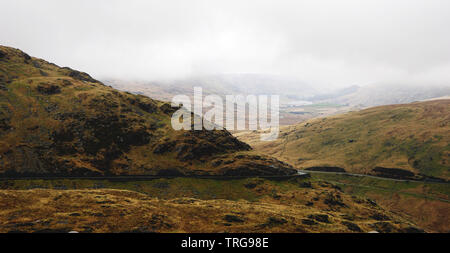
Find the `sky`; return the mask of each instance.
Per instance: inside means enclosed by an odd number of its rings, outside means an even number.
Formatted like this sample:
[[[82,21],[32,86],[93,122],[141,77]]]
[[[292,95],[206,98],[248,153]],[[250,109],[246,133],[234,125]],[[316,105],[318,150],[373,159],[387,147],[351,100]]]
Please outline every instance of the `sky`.
[[[150,81],[154,80],[182,78],[189,76],[228,73],[256,73],[289,76],[323,87],[343,87],[351,85],[398,82],[426,85],[433,83],[450,84],[450,0],[328,0],[294,1],[280,0],[149,0],[145,1],[129,0],[1,0],[0,19],[0,44],[21,49],[31,55],[65,66],[87,72],[98,79],[113,78]]]

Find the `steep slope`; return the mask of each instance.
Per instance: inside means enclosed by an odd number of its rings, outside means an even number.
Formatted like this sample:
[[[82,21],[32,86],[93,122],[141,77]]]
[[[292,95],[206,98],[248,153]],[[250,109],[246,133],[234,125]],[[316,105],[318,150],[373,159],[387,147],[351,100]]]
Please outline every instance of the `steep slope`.
[[[257,150],[272,155],[290,163],[299,168],[309,168],[331,170],[345,170],[349,172],[379,175],[397,178],[414,179],[420,179],[426,177],[438,177],[450,180],[450,99],[398,105],[381,106],[327,118],[316,119],[297,125],[284,128],[280,134],[280,138],[272,143],[260,143],[256,137],[257,133],[246,133],[238,136],[241,140],[246,141]]]
[[[67,175],[74,176],[115,175],[171,175],[175,176],[207,174],[218,175],[284,175],[296,173],[290,166],[271,158],[262,157],[248,152],[251,148],[246,144],[239,141],[226,131],[175,131],[171,128],[170,119],[174,109],[168,104],[145,97],[118,91],[104,85],[87,74],[66,67],[61,68],[54,64],[30,56],[20,50],[1,46],[0,51],[0,175],[5,176]]]

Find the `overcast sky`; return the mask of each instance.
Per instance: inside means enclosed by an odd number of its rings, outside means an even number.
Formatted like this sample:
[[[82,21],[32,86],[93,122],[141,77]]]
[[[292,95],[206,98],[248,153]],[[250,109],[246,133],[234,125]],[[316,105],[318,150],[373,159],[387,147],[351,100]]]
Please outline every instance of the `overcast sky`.
[[[175,78],[192,75],[219,73],[260,73],[293,76],[309,82],[335,87],[351,85],[385,82],[450,83],[450,1],[446,0],[317,0],[311,1],[253,0],[223,0],[219,1],[173,0],[144,1],[122,0],[76,0],[71,1],[51,0],[2,0],[0,12],[0,44],[19,48],[34,56],[42,58],[63,66],[67,66],[87,72],[98,78],[113,78],[153,80],[163,78]]]

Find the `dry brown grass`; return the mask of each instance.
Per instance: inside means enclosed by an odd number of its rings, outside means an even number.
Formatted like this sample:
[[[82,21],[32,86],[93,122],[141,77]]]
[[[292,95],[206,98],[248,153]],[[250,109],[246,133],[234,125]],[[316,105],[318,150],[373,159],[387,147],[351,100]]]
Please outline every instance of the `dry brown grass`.
[[[331,208],[326,205],[307,206],[303,204],[285,204],[275,201],[265,201],[251,202],[243,200],[234,201],[221,199],[215,200],[202,200],[191,198],[178,198],[166,200],[150,197],[146,195],[130,191],[106,189],[102,190],[51,190],[37,189],[33,190],[0,190],[0,232],[42,232],[46,231],[61,232],[67,232],[73,230],[83,232],[355,232],[355,226],[359,227],[362,232],[377,230],[387,232],[398,232],[412,225],[384,211],[380,208],[371,206],[363,201],[354,201],[349,196],[343,195],[343,202],[350,206],[346,208]],[[371,217],[376,214],[386,215],[385,221],[380,221]],[[318,219],[316,215],[327,215],[328,222]],[[354,226],[352,231],[349,227]]]
[[[306,168],[316,166],[336,166],[341,167],[350,172],[369,174],[377,166],[402,169],[431,176],[449,179],[450,175],[449,159],[450,149],[450,99],[429,101],[398,105],[381,106],[331,117],[315,119],[299,124],[282,128],[278,139],[272,142],[260,142],[258,132],[239,133],[235,135],[241,140],[251,145],[255,150],[265,154],[272,155],[299,168]]]

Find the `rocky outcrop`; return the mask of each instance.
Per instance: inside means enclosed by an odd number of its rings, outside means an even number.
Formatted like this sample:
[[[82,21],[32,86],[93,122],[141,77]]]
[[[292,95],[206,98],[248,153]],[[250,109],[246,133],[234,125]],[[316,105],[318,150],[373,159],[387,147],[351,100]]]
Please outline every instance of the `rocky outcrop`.
[[[57,85],[46,83],[40,83],[37,87],[37,91],[42,94],[46,95],[50,95],[57,94],[61,92],[61,88]]]
[[[74,70],[68,67],[64,67],[60,69],[68,74],[67,75],[77,80],[94,83],[100,83],[100,82],[94,79],[88,74],[87,73]]]
[[[298,172],[290,165],[272,158],[263,158],[259,156],[237,156],[238,158],[233,160],[229,160],[223,161],[223,165],[219,169],[219,174],[226,176],[250,176],[254,175],[265,176],[284,176],[293,175]]]

